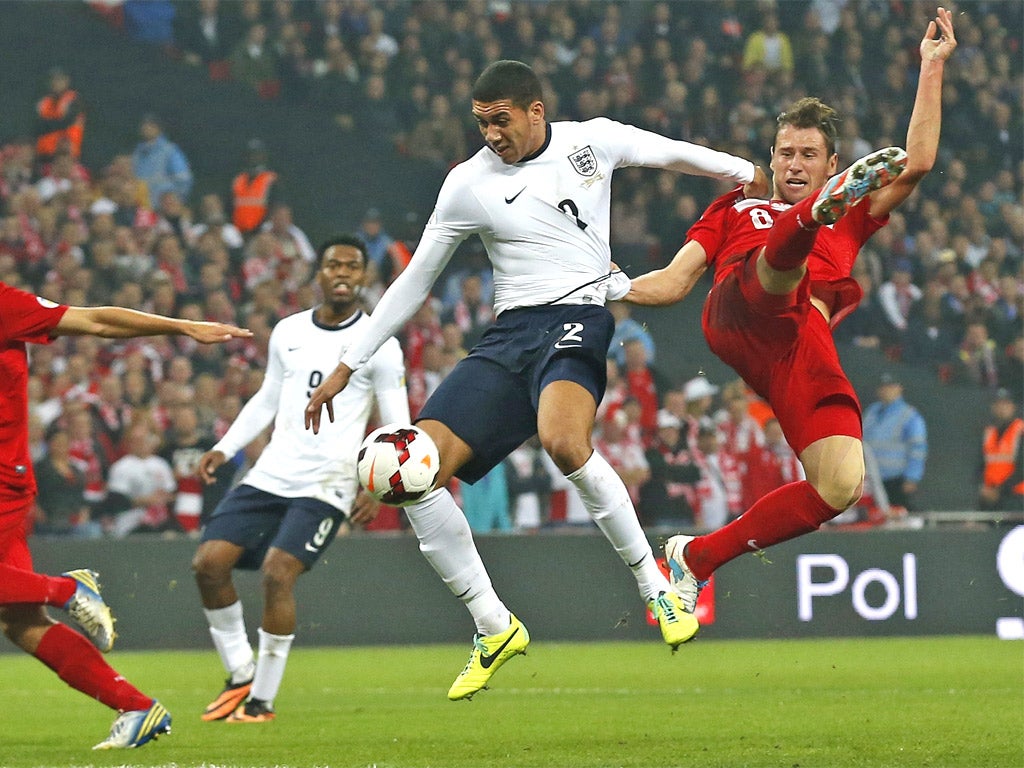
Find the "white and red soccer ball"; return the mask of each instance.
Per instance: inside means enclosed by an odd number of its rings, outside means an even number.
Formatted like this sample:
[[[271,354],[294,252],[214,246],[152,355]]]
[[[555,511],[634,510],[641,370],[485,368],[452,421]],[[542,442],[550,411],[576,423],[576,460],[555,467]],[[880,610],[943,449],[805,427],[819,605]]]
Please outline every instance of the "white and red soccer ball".
[[[440,464],[437,447],[429,435],[417,427],[410,425],[391,424],[377,429],[368,435],[359,448],[357,468],[360,484],[372,496],[383,503],[395,506],[405,506],[421,499],[433,490]]]

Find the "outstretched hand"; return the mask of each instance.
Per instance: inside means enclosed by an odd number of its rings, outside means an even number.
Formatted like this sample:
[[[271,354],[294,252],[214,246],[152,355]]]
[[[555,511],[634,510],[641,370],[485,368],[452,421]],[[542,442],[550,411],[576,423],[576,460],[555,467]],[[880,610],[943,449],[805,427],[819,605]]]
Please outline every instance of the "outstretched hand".
[[[945,61],[950,57],[957,45],[953,29],[952,12],[939,6],[935,20],[930,22],[920,46],[920,53],[923,61]],[[939,38],[935,39],[938,32]]]
[[[323,381],[313,392],[305,410],[305,429],[312,429],[314,434],[318,434],[321,421],[323,407],[326,406],[329,421],[333,423],[334,419],[333,402],[333,397],[343,390],[347,384],[353,371],[343,364],[339,364]]]
[[[190,337],[200,343],[207,344],[225,342],[235,338],[249,338],[254,335],[249,329],[242,329],[232,325],[217,322],[197,321],[186,321],[182,331]]]

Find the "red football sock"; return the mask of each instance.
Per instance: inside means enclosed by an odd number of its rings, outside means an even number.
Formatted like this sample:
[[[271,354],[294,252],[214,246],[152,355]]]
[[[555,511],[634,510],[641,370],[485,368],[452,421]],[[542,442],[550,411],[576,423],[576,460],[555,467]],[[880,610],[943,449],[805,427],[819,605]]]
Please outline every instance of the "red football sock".
[[[148,709],[154,700],[140,692],[106,662],[98,650],[82,635],[62,624],[56,624],[44,633],[34,656],[54,671],[69,686],[97,700],[111,708],[121,711]]]
[[[767,263],[774,269],[780,271],[790,271],[802,265],[813,247],[820,224],[812,218],[811,209],[816,195],[812,195],[793,206],[776,218],[767,236],[764,254]]]
[[[756,502],[742,515],[725,526],[709,534],[697,537],[688,544],[686,551],[686,562],[698,580],[707,579],[718,567],[742,554],[760,550],[818,529],[820,525],[842,512],[825,503],[811,484],[804,480],[779,487]]]
[[[61,607],[71,598],[76,588],[76,581],[67,577],[53,577],[17,568],[4,564],[0,564],[0,606],[15,603],[43,604]]]

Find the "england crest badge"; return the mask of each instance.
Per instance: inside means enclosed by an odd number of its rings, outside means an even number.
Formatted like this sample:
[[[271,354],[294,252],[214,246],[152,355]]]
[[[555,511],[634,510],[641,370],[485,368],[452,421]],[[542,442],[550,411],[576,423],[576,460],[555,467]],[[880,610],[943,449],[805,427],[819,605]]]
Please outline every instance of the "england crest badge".
[[[589,145],[572,153],[568,157],[575,171],[579,174],[585,177],[591,177],[597,172],[597,160],[590,146]]]

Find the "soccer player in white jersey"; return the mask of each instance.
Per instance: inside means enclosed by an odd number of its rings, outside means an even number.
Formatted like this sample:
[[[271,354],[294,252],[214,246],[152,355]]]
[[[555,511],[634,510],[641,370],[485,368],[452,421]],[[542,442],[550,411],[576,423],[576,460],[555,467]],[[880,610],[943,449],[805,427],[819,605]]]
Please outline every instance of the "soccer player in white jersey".
[[[335,537],[339,523],[365,524],[375,518],[379,505],[357,487],[356,457],[375,400],[384,423],[410,421],[402,353],[396,338],[385,339],[337,402],[337,419],[318,437],[304,430],[302,407],[329,370],[324,370],[353,345],[359,345],[371,320],[359,307],[367,260],[366,247],[356,236],[339,236],[320,246],[316,281],[324,295],[322,305],[287,317],[276,325],[269,340],[269,359],[263,385],[244,407],[223,438],[199,460],[199,473],[206,482],[213,482],[213,472],[274,423],[272,438],[254,466],[216,508],[204,531],[192,564],[212,638],[228,676],[225,688],[201,715],[204,721],[265,722],[275,718],[273,702],[281,683],[296,624],[296,608],[293,589],[298,576],[312,566]],[[232,575],[233,568],[262,570],[264,605],[257,658],[250,645]]]
[[[472,697],[507,659],[526,650],[530,635],[496,595],[463,516],[444,485],[452,475],[474,482],[534,433],[564,475],[576,486],[590,515],[636,578],[641,595],[657,616],[665,642],[674,648],[697,632],[696,620],[685,613],[658,566],[623,483],[590,443],[596,410],[605,388],[606,357],[614,323],[604,301],[624,296],[629,280],[612,270],[609,241],[610,187],[613,170],[626,166],[657,167],[751,185],[751,193],[767,192],[766,175],[746,160],[602,118],[581,122],[547,122],[539,79],[526,64],[505,60],[489,65],[474,84],[471,107],[486,146],[449,172],[410,264],[381,298],[366,334],[343,354],[337,367],[312,395],[306,409],[306,425],[319,430],[323,406],[333,419],[332,397],[341,392],[375,351],[420,306],[460,242],[474,233],[482,239],[494,270],[496,322],[444,380],[419,415],[418,425],[437,443],[441,462],[436,491],[405,509],[425,557],[474,618],[477,632],[469,661],[447,693],[452,701]]]

